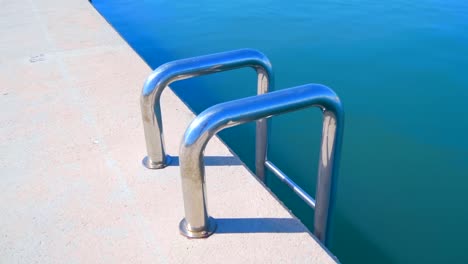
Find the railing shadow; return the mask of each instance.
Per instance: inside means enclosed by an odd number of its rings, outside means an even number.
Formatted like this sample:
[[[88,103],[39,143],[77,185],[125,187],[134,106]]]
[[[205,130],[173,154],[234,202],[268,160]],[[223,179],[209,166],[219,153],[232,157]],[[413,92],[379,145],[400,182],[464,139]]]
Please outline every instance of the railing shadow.
[[[233,156],[205,156],[204,159],[205,166],[228,166],[233,165],[231,166],[239,165],[243,165],[243,163],[237,158]],[[170,156],[170,160],[168,166],[178,166],[180,165],[179,158],[178,156]]]
[[[243,233],[303,233],[307,232],[306,228],[296,219],[292,218],[216,218],[217,227],[216,234]]]

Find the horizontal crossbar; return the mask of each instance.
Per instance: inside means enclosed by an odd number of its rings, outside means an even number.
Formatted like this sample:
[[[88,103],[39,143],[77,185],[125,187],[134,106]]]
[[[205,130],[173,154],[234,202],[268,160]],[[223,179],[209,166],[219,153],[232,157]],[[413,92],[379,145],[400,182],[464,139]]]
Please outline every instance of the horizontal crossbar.
[[[293,181],[283,172],[271,162],[267,160],[265,163],[265,166],[284,183],[289,187],[306,203],[315,210],[316,200],[313,198]]]

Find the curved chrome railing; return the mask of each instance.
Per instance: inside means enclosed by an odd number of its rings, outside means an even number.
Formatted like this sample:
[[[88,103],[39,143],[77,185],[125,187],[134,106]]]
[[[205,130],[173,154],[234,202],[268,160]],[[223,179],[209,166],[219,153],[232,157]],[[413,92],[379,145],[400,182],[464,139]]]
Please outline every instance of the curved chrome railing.
[[[168,163],[168,157],[165,152],[163,130],[160,103],[160,98],[164,88],[173,82],[198,76],[230,70],[245,67],[250,67],[256,70],[258,77],[258,94],[264,94],[273,88],[273,73],[271,64],[267,57],[258,51],[251,49],[242,49],[233,51],[197,57],[175,61],[164,64],[157,68],[153,72],[147,79],[144,85],[140,101],[147,149],[147,155],[143,162],[147,168],[156,169],[165,167]],[[256,130],[256,139],[257,159],[261,159],[265,157],[266,153],[267,131],[265,120],[258,120]],[[257,176],[262,180],[264,176],[264,165],[257,164]]]
[[[316,84],[310,84],[219,104],[209,108],[200,114],[191,122],[184,135],[180,149],[180,163],[185,214],[185,218],[181,222],[179,227],[182,234],[191,238],[200,238],[207,237],[215,231],[216,225],[214,219],[208,216],[206,204],[205,183],[205,174],[203,156],[203,152],[209,140],[218,132],[226,128],[314,106],[322,109],[324,117],[316,194],[316,201],[311,197],[269,161],[265,159],[260,162],[291,187],[306,203],[315,208],[314,221],[314,233],[316,237],[327,245],[336,186],[336,181],[338,174],[338,165],[343,131],[344,115],[342,105],[337,95],[328,87]]]

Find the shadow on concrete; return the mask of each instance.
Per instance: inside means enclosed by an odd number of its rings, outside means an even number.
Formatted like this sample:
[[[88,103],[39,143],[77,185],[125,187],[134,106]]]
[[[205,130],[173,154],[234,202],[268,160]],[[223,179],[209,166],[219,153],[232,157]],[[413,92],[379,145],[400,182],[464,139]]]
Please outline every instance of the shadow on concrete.
[[[216,218],[217,227],[216,234],[243,233],[300,233],[307,232],[306,228],[297,220],[292,218]]]
[[[243,164],[237,157],[231,156],[205,156],[204,159],[205,166],[222,166],[239,165],[243,165]],[[178,166],[180,165],[179,158],[178,156],[170,156],[170,161],[168,166]]]

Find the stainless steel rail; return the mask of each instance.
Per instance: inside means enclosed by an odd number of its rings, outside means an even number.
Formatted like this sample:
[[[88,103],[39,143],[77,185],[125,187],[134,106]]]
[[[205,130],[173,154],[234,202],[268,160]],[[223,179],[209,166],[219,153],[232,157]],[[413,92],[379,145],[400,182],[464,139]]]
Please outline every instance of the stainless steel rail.
[[[147,149],[147,157],[142,161],[147,168],[154,169],[158,169],[167,166],[169,157],[167,156],[165,151],[160,102],[160,98],[164,88],[172,82],[208,74],[220,72],[245,67],[250,67],[256,70],[258,77],[258,94],[264,94],[273,88],[273,73],[271,64],[267,57],[258,51],[251,49],[242,49],[233,51],[214,54],[175,61],[164,64],[157,68],[153,72],[147,79],[143,88],[140,101]],[[256,130],[256,139],[257,159],[264,159],[266,152],[267,132],[266,121],[263,119],[257,121]],[[262,181],[264,177],[264,168],[263,164],[257,164],[257,169],[256,174]]]
[[[180,165],[185,213],[185,217],[181,222],[179,228],[183,235],[192,238],[200,238],[207,237],[215,231],[216,227],[215,220],[208,216],[206,204],[205,181],[205,175],[203,153],[208,141],[218,132],[226,128],[314,106],[321,108],[324,116],[322,137],[316,193],[316,201],[312,198],[269,161],[265,158],[260,162],[281,178],[303,199],[315,209],[314,220],[314,233],[316,237],[327,245],[336,186],[336,181],[338,174],[338,166],[343,130],[344,114],[341,102],[333,90],[325,86],[316,84],[309,84],[261,95],[219,104],[207,109],[196,117],[187,128],[180,146]]]
[[[283,172],[270,161],[266,161],[265,164],[266,167],[283,182],[289,187],[305,202],[311,207],[312,207],[314,210],[316,206],[316,202],[314,198],[313,198],[299,186],[294,182]]]

